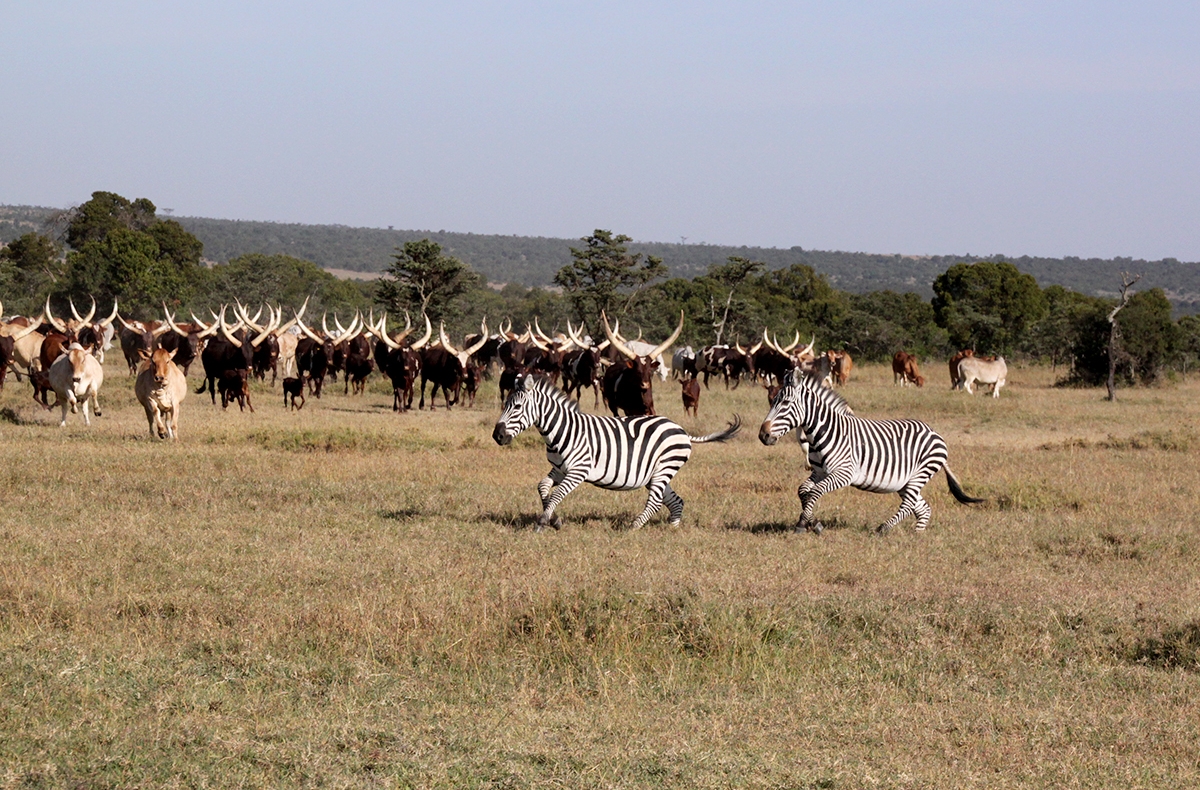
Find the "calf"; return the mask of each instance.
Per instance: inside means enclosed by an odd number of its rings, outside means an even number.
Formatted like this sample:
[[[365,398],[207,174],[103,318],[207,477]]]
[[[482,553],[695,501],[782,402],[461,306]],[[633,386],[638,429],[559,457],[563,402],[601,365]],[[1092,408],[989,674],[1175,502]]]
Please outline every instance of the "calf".
[[[51,410],[51,404],[48,403],[48,393],[53,390],[50,381],[48,373],[39,369],[31,369],[29,372],[29,378],[33,388],[33,400],[47,410]]]
[[[700,383],[696,377],[681,379],[682,399],[685,415],[690,411],[693,417],[698,417],[698,404],[700,396]]]
[[[294,377],[288,377],[283,379],[282,383],[283,395],[283,401],[286,409],[289,405],[289,395],[291,399],[291,408],[295,410],[302,409],[305,403],[304,390],[304,383],[302,378]],[[298,407],[295,403],[298,396],[300,400]]]
[[[924,377],[920,375],[916,356],[902,350],[897,352],[893,358],[892,363],[894,378],[894,384],[901,386],[906,386],[910,383],[915,384],[918,388],[924,385]]]
[[[254,410],[249,394],[249,370],[245,368],[224,370],[218,381],[218,386],[221,396],[223,409],[227,408],[230,401],[237,400],[239,408],[242,412],[248,407],[253,414]]]

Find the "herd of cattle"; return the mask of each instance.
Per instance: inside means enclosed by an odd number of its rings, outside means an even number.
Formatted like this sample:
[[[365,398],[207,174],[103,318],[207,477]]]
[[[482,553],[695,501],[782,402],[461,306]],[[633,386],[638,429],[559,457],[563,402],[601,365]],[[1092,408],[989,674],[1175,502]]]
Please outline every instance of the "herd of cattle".
[[[70,303],[71,318],[55,317],[48,298],[40,316],[0,320],[0,389],[9,369],[33,382],[34,400],[47,409],[60,406],[64,425],[67,411],[82,408],[85,423],[89,423],[89,409],[100,415],[97,394],[103,382],[103,354],[117,342],[135,382],[135,393],[144,407],[151,434],[164,438],[176,436],[179,406],[187,391],[186,376],[198,358],[204,378],[196,393],[253,411],[249,382],[270,376],[273,388],[282,367],[284,407],[303,409],[306,393],[320,399],[325,381],[343,375],[345,393],[361,394],[371,373],[377,369],[392,382],[394,411],[410,410],[419,378],[421,410],[430,384],[430,410],[439,388],[448,409],[464,400],[472,406],[481,380],[498,370],[501,400],[510,394],[519,375],[540,373],[578,401],[584,388],[592,388],[596,408],[602,399],[613,415],[655,415],[652,380],[672,375],[680,381],[685,411],[698,414],[700,385],[719,375],[729,389],[748,379],[763,384],[771,399],[787,373],[798,367],[830,386],[847,384],[854,363],[846,351],[814,352],[814,343],[800,348],[800,336],[783,346],[764,329],[762,339],[750,347],[713,345],[696,352],[689,346],[675,351],[669,372],[663,356],[683,332],[683,313],[674,332],[659,345],[626,338],[601,314],[604,340],[597,342],[568,323],[566,333],[545,334],[536,320],[518,335],[509,322],[490,333],[485,318],[479,330],[456,347],[441,325],[436,340],[428,317],[416,328],[406,314],[404,329],[389,332],[386,317],[356,315],[347,327],[322,315],[320,331],[303,322],[307,301],[284,323],[282,308],[263,307],[254,316],[240,303],[213,313],[210,323],[191,315],[191,322],[179,322],[164,305],[164,320],[138,321],[121,318],[116,303],[107,317],[97,319],[95,299],[84,316]],[[975,382],[991,384],[994,397],[1005,382],[1005,361],[961,352],[949,362],[953,387],[971,391]],[[892,362],[897,384],[924,385],[915,356],[900,351]]]

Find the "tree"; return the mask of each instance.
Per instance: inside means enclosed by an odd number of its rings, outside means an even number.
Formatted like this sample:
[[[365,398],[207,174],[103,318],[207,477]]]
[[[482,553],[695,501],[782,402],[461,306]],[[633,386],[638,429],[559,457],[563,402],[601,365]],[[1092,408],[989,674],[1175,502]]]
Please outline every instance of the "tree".
[[[1007,354],[1023,341],[1028,328],[1046,314],[1046,300],[1034,277],[1023,273],[1010,263],[1004,262],[981,261],[973,264],[960,263],[952,266],[935,280],[933,287],[935,294],[932,303],[937,323],[949,332],[951,342],[958,348],[969,347],[984,351]]]
[[[576,316],[582,322],[594,322],[602,311],[610,315],[627,313],[638,293],[649,283],[667,275],[667,269],[658,255],[629,254],[626,244],[633,239],[621,234],[614,235],[610,230],[596,229],[592,235],[581,239],[585,243],[582,248],[569,248],[573,262],[559,270],[553,279],[555,283],[565,289],[574,307]]]
[[[220,305],[240,300],[248,306],[266,303],[296,308],[307,298],[309,302],[306,314],[310,319],[327,311],[345,316],[369,309],[370,299],[364,287],[355,281],[341,280],[309,261],[282,254],[270,255],[253,253],[237,257],[224,264],[214,266],[211,272],[211,281],[198,307],[218,309]]]
[[[117,299],[126,315],[157,315],[161,303],[185,304],[190,301],[195,287],[207,276],[200,263],[203,244],[174,220],[158,220],[154,203],[144,197],[131,201],[112,192],[95,192],[90,200],[68,213],[67,239],[73,250],[67,257],[65,281],[53,291],[57,298],[86,302],[90,296],[102,301]]]
[[[93,193],[91,199],[68,213],[67,243],[77,251],[90,241],[101,241],[112,231],[118,228],[140,231],[145,231],[157,221],[155,205],[145,197],[131,201],[115,193],[99,191]]]
[[[27,233],[0,250],[0,284],[6,297],[6,309],[32,313],[39,309],[47,293],[59,283],[65,273],[60,246],[47,236],[35,233]]]
[[[440,244],[427,239],[406,242],[394,255],[395,260],[386,271],[387,276],[376,283],[375,302],[393,313],[399,313],[408,310],[416,314],[424,312],[435,322],[450,319],[455,315],[454,300],[480,284],[482,279],[459,259],[443,254]]]
[[[1142,276],[1122,273],[1122,286],[1118,303],[1106,318],[1110,328],[1108,347],[1108,354],[1107,399],[1115,402],[1115,374],[1118,363],[1123,355],[1120,349],[1120,329],[1117,319],[1118,313],[1129,304],[1131,298],[1130,289]]]
[[[765,264],[739,256],[729,256],[726,264],[714,264],[709,269],[708,276],[729,290],[719,321],[717,317],[718,309],[716,299],[710,296],[709,306],[713,327],[716,331],[715,344],[720,345],[730,317],[730,313],[734,303],[734,294],[750,275],[758,272],[765,268]]]

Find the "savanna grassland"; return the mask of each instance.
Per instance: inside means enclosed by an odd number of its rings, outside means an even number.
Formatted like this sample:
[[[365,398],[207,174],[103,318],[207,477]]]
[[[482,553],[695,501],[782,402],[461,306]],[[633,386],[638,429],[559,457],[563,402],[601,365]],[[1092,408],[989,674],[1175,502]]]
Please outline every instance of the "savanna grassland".
[[[947,437],[954,471],[985,506],[954,503],[940,474],[925,489],[934,511],[930,530],[916,534],[909,520],[884,538],[873,532],[898,504],[898,498],[845,490],[821,501],[824,535],[792,534],[804,461],[794,440],[765,449],[755,436],[767,406],[761,388],[705,391],[693,433],[715,430],[736,410],[747,425],[731,444],[699,446],[673,485],[687,503],[682,527],[621,531],[643,506],[644,494],[581,488],[564,501],[564,529],[535,534],[536,484],[547,468],[536,432],[500,449],[489,438],[499,410],[491,387],[475,408],[395,415],[377,374],[366,397],[346,398],[338,383],[299,413],[284,412],[278,394],[257,384],[254,414],[216,408],[194,393],[184,403],[178,444],[151,441],[129,379],[110,358],[100,417],[88,429],[73,415],[64,430],[11,377],[0,398],[0,441],[5,459],[0,513],[0,786],[641,787],[1182,787],[1200,784],[1200,381],[1122,392],[1114,405],[1097,390],[1054,389],[1048,369],[1015,369],[1000,400],[948,392],[944,364],[932,368],[926,389],[895,389],[884,367],[860,369],[844,392],[860,416],[917,416]],[[661,412],[681,417],[677,384],[656,389]]]

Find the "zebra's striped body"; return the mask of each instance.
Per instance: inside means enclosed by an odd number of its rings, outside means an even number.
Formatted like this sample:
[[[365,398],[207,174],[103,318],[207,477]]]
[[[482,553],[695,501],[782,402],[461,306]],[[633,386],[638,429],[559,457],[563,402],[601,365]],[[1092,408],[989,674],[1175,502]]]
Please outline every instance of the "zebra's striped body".
[[[817,502],[824,494],[849,486],[872,492],[895,492],[901,496],[901,508],[877,530],[885,533],[909,515],[915,515],[918,530],[926,529],[932,512],[920,492],[931,477],[944,467],[951,492],[961,503],[982,501],[967,496],[946,464],[948,453],[945,441],[924,423],[914,420],[874,420],[857,417],[848,408],[840,396],[800,373],[788,374],[760,428],[760,440],[769,446],[794,427],[802,430],[808,439],[811,476],[797,489],[803,510],[797,528],[810,529],[819,533],[823,526],[812,519]]]
[[[551,471],[538,485],[543,511],[538,523],[539,530],[548,525],[558,528],[562,522],[554,511],[564,498],[582,482],[613,490],[628,490],[645,486],[649,493],[645,509],[633,522],[632,529],[640,528],[665,504],[669,512],[671,525],[677,525],[682,517],[683,501],[668,484],[690,456],[693,442],[725,441],[737,433],[741,421],[735,420],[726,431],[700,437],[691,437],[677,424],[663,417],[633,417],[619,418],[591,415],[580,412],[577,404],[547,382],[537,377],[525,376],[518,380],[493,431],[493,439],[503,446],[530,425],[536,425],[546,442]]]

